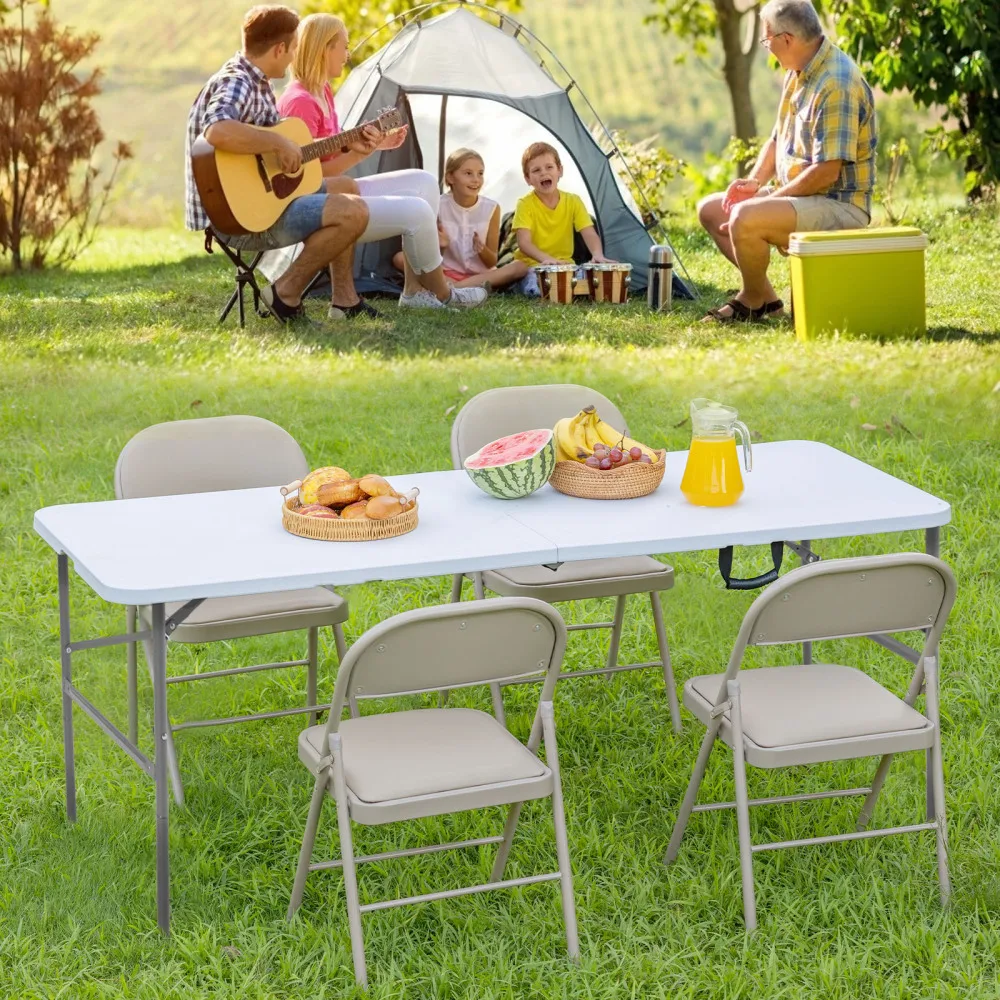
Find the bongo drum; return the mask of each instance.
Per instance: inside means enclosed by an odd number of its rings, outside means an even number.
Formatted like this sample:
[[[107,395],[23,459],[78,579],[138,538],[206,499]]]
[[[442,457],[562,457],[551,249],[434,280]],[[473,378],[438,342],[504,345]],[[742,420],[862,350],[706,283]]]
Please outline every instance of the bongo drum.
[[[592,263],[585,265],[590,301],[601,303],[623,304],[627,302],[632,265],[628,263]]]
[[[574,279],[577,268],[576,264],[537,265],[534,269],[537,276],[542,300],[553,303],[567,305],[572,303],[574,299]]]

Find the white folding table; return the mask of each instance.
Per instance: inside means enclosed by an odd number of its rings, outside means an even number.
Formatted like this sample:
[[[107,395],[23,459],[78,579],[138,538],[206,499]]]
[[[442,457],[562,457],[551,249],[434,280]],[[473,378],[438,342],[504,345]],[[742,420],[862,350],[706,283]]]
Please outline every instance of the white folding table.
[[[565,497],[548,486],[523,500],[503,501],[487,497],[460,471],[391,476],[398,488],[420,487],[420,522],[415,532],[374,542],[324,543],[289,535],[280,524],[278,490],[271,488],[51,506],[35,513],[34,528],[57,553],[67,814],[75,821],[76,801],[72,704],[76,703],[155,783],[158,924],[170,932],[167,754],[160,751],[168,739],[166,641],[174,627],[205,598],[451,574],[617,556],[668,553],[780,542],[789,545],[805,562],[815,559],[807,540],[925,529],[927,552],[939,554],[939,528],[950,520],[949,504],[822,443],[789,441],[754,446],[754,471],[745,475],[746,493],[736,505],[726,508],[696,508],[686,503],[678,490],[687,452],[668,453],[663,485],[649,497],[616,502],[617,517],[609,521],[607,502]],[[155,751],[150,760],[73,685],[71,659],[78,650],[132,642],[146,643],[153,678]],[[100,597],[112,603],[150,607],[150,629],[129,634],[71,641],[68,562]],[[914,651],[888,637],[872,637],[906,656]],[[164,602],[186,602],[167,620]]]

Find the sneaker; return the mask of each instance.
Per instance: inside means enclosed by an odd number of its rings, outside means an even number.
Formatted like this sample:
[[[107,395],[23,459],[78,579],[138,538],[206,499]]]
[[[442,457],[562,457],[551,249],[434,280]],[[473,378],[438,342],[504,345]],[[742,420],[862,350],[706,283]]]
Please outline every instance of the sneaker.
[[[280,323],[287,323],[299,320],[305,319],[305,311],[302,304],[293,307],[283,301],[278,295],[273,285],[268,285],[260,290],[260,297],[269,314]]]
[[[484,285],[477,287],[471,287],[453,288],[450,299],[444,304],[468,307],[472,307],[480,305],[488,299],[489,291]]]
[[[377,319],[382,318],[381,313],[368,303],[362,296],[358,302],[351,306],[338,306],[331,304],[328,310],[327,317],[331,320],[352,320],[358,318],[366,318]]]
[[[401,294],[398,302],[399,308],[445,308],[446,304],[442,302],[431,292],[425,289],[421,290],[411,295]]]

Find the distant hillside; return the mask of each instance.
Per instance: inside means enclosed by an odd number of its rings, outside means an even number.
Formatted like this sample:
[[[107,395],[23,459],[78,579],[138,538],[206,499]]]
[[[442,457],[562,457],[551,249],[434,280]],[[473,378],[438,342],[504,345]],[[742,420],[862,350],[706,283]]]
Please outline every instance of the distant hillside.
[[[102,34],[97,59],[105,71],[104,93],[97,104],[107,136],[134,141],[138,158],[127,179],[128,196],[122,207],[125,214],[145,218],[177,210],[183,191],[182,153],[184,125],[188,108],[205,79],[239,46],[239,23],[250,0],[176,0],[160,5],[118,0],[53,0],[52,11],[58,20]],[[526,0],[521,18],[558,56],[611,127],[625,128],[635,140],[658,132],[674,153],[700,158],[706,150],[718,151],[728,138],[730,117],[727,93],[718,68],[694,57],[682,65],[675,62],[685,46],[642,23],[652,4],[643,0]],[[777,79],[761,59],[758,69],[759,103],[765,121],[772,111]]]

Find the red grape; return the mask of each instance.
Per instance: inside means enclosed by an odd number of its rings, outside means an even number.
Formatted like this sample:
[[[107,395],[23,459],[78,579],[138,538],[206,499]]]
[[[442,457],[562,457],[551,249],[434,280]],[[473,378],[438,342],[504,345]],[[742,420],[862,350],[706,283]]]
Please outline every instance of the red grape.
[[[594,455],[592,455],[585,460],[585,465],[592,468],[600,468],[601,460]]]
[[[601,459],[599,467],[603,470],[608,470],[612,467],[612,463],[610,458],[606,457]]]
[[[641,463],[652,464],[652,460],[647,454],[642,454],[638,461]]]
[[[630,452],[623,452],[621,461],[619,462],[619,466],[623,466],[631,463],[633,459]]]
[[[616,446],[611,449],[609,456],[612,462],[616,464],[620,462],[622,458],[623,454],[622,450]]]
[[[632,446],[629,450],[629,454],[632,460],[638,461],[642,458],[643,452],[641,448],[637,446]]]

